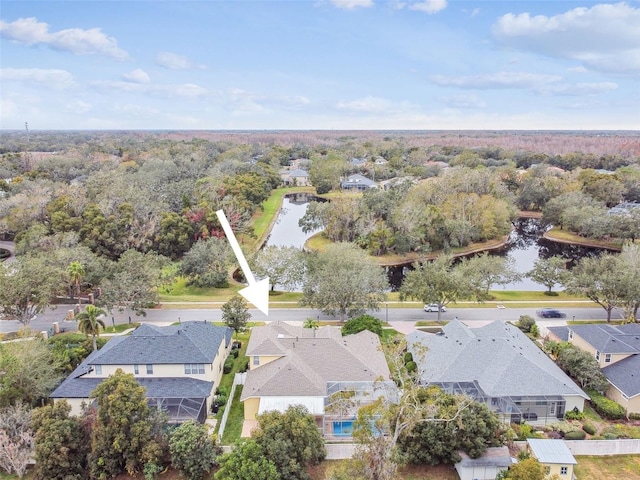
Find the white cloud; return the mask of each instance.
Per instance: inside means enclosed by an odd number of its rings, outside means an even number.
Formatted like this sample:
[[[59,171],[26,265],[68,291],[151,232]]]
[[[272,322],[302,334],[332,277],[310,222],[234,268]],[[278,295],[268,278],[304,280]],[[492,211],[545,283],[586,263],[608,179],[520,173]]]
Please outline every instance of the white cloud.
[[[341,9],[352,10],[359,7],[363,8],[367,8],[373,6],[373,0],[330,0],[330,3],[336,7]]]
[[[335,108],[343,112],[359,114],[395,114],[406,111],[411,111],[416,108],[408,102],[396,102],[383,98],[371,96],[367,96],[362,98],[348,101],[340,101],[335,104]]]
[[[150,83],[150,78],[148,74],[144,70],[140,69],[136,69],[124,74],[123,73],[122,78],[127,81],[136,83],[145,84]]]
[[[188,58],[184,56],[169,52],[160,52],[156,57],[156,63],[159,65],[172,70],[187,69],[194,67],[192,63]]]
[[[143,94],[167,98],[178,97],[186,97],[190,98],[207,96],[211,93],[204,88],[194,84],[169,84],[157,85],[136,83],[125,81],[96,81],[91,83],[91,86],[103,92],[119,92]]]
[[[75,114],[84,114],[90,111],[92,107],[91,104],[81,100],[75,100],[70,102],[65,105],[65,111]]]
[[[30,46],[44,44],[55,50],[66,51],[79,55],[102,55],[121,60],[127,59],[129,56],[127,52],[119,48],[115,38],[107,36],[98,28],[86,30],[75,28],[62,30],[55,32],[49,32],[49,24],[39,21],[34,17],[28,18],[22,18],[10,23],[0,20],[0,36],[7,39]]]
[[[463,76],[454,76],[434,75],[429,78],[433,83],[442,86],[454,87],[466,89],[493,89],[516,88],[532,89],[547,84],[560,81],[563,77],[552,75],[537,74],[524,72],[498,72],[491,74],[486,74]]]
[[[548,95],[563,96],[594,96],[618,89],[618,85],[613,82],[595,82],[593,83],[580,83],[572,84],[550,85],[539,89],[540,93]]]
[[[462,108],[469,109],[481,108],[486,107],[486,103],[481,99],[475,95],[469,95],[465,94],[463,95],[456,95],[444,97],[441,97],[440,100],[449,107],[458,109]]]
[[[62,90],[75,85],[73,77],[69,72],[59,69],[45,69],[31,68],[27,69],[9,68],[2,68],[0,71],[0,80],[7,81],[16,81],[23,82],[40,86],[44,85],[56,90]]]
[[[508,47],[539,53],[550,57],[570,59],[580,62],[588,68],[602,72],[640,74],[640,8],[635,8],[625,3],[595,5],[590,8],[580,7],[555,16],[532,16],[528,13],[515,14],[509,13],[499,18],[492,28],[493,35],[496,41]]]
[[[443,10],[447,7],[447,0],[424,0],[409,4],[409,9],[418,11],[429,14],[434,14],[439,12]]]

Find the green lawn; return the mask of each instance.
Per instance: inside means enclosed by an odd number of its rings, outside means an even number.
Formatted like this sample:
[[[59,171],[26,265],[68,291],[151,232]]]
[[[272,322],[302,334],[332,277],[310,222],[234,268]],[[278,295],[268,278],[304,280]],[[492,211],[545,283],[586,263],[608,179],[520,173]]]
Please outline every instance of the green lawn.
[[[576,456],[577,464],[574,471],[579,480],[596,479],[611,479],[640,480],[640,455],[616,455],[614,456]]]

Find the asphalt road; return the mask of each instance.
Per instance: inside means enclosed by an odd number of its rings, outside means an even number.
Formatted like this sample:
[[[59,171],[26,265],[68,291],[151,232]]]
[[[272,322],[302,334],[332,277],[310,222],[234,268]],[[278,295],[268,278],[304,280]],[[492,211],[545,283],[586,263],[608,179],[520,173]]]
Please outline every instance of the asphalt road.
[[[464,322],[484,322],[496,320],[515,321],[522,315],[532,315],[540,324],[557,325],[571,319],[589,321],[606,319],[605,310],[599,307],[560,308],[567,316],[563,319],[546,319],[537,317],[535,313],[538,308],[463,308],[449,307],[447,311],[441,314],[440,320],[450,320],[456,317]],[[220,308],[163,308],[148,310],[146,317],[131,315],[131,322],[164,324],[180,321],[221,321],[221,312]],[[322,321],[339,320],[338,318],[328,316],[314,309],[302,308],[270,308],[268,317],[257,310],[251,309],[251,321],[303,321],[310,317]],[[384,321],[393,322],[413,322],[425,320],[437,320],[437,313],[425,313],[420,306],[416,304],[416,308],[383,308],[378,311],[369,313]],[[47,309],[30,323],[31,328],[39,331],[52,329],[53,322],[58,322],[60,327],[67,331],[76,330],[76,322],[64,320],[70,306],[60,306],[54,309]],[[116,312],[105,319],[107,325],[129,323],[128,312]],[[21,326],[18,321],[0,320],[0,333],[18,331]],[[620,315],[613,315],[615,319]]]

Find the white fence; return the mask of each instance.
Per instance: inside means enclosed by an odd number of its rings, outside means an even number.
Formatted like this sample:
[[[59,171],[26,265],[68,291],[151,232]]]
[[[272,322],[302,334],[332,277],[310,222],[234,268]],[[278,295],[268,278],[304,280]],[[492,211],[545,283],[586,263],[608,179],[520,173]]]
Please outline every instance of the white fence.
[[[640,439],[618,439],[616,440],[574,440],[564,441],[567,446],[573,455],[578,456],[600,456],[640,454]],[[518,441],[514,442],[520,449],[524,449],[527,443],[524,441]]]

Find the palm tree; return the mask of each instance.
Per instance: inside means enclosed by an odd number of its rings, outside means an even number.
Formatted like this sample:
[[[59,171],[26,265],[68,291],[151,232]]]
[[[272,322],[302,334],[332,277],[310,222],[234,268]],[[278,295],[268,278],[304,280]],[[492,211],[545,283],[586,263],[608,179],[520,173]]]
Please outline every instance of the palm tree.
[[[78,330],[86,335],[91,335],[93,342],[93,350],[97,351],[96,337],[99,336],[100,331],[100,327],[105,328],[105,324],[103,320],[98,317],[107,313],[104,310],[93,305],[88,305],[85,310],[76,316],[78,323]]]
[[[82,264],[78,261],[74,261],[68,265],[67,269],[67,273],[70,277],[70,281],[74,283],[76,288],[76,294],[79,300],[80,294],[80,282],[82,278],[86,273],[84,268]]]

